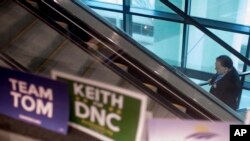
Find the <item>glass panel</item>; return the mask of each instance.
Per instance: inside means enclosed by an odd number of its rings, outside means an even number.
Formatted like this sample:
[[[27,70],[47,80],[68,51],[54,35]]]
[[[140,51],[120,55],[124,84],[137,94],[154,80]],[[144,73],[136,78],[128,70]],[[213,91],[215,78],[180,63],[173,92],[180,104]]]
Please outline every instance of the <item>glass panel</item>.
[[[123,4],[123,0],[81,0],[84,1],[91,1],[102,2],[106,3],[117,4],[122,5]]]
[[[250,17],[250,1],[248,0],[192,0],[191,7],[191,15],[193,16],[205,18],[222,21],[236,23],[248,25],[250,25],[250,19],[247,17]]]
[[[113,25],[121,29],[122,29],[123,25],[123,17],[121,13],[113,12],[102,10],[92,9],[108,21]]]
[[[248,75],[245,76],[245,81],[250,82],[250,74]],[[247,70],[248,71],[250,71],[250,67],[248,65]],[[250,59],[250,58],[249,57],[249,59]]]
[[[174,12],[161,2],[159,1],[161,0],[131,0],[131,7],[133,7],[145,9],[160,11],[169,12],[174,13]],[[170,0],[170,2],[171,2],[176,6],[181,9],[184,10],[185,1],[183,0]]]
[[[242,71],[243,67],[243,63],[236,57],[217,43],[194,26],[190,26],[189,31],[188,47],[187,58],[187,67],[192,69],[213,73],[215,73],[214,64],[216,58],[220,55],[229,55],[232,59],[234,63],[235,68],[239,71]],[[233,47],[243,55],[247,54],[246,53],[246,50],[248,38],[248,36],[243,34],[229,32],[212,29],[209,30],[212,31],[212,32],[222,39],[227,43]]]
[[[249,103],[250,99],[250,91],[248,90],[243,90],[242,92],[241,99],[239,107],[239,109],[248,108],[250,108],[250,101]]]
[[[133,23],[132,28],[132,37],[146,48],[155,54],[168,63],[169,63],[173,65],[180,66],[181,55],[182,47],[182,43],[183,25],[178,23],[164,21],[151,18],[148,18],[136,16],[132,16]]]
[[[240,103],[239,108],[240,109],[248,108],[249,110],[250,106],[250,101],[249,103],[250,99],[250,90],[246,89],[243,89],[242,91]],[[248,89],[249,87],[248,88],[250,80],[250,75],[246,75],[245,78],[245,84],[246,82]],[[247,71],[250,71],[250,69],[248,66]]]

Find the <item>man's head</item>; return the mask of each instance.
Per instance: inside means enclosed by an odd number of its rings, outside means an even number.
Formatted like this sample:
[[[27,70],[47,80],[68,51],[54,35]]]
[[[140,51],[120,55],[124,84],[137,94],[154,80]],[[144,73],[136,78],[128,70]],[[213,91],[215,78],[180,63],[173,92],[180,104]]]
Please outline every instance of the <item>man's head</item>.
[[[218,74],[224,74],[226,73],[233,68],[233,62],[230,57],[229,57],[225,55],[222,55],[218,57],[217,56],[215,64],[215,68]]]

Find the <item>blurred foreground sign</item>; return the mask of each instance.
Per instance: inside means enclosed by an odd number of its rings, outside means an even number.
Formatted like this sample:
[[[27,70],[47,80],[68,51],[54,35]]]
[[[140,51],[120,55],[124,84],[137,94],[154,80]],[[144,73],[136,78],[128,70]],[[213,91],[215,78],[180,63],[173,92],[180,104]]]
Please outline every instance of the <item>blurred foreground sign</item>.
[[[70,124],[71,126],[102,140],[109,141],[117,140],[122,141],[140,141],[141,136],[144,122],[146,107],[146,98],[144,95],[136,93],[123,89],[118,88],[114,86],[108,85],[98,82],[87,79],[85,79],[70,75],[60,72],[53,71],[51,76],[55,79],[63,81],[68,83],[71,102]]]
[[[67,127],[69,111],[69,97],[67,93],[67,88],[66,84],[49,79],[37,76],[31,74],[25,73],[3,68],[0,68],[0,113],[11,117],[17,119],[40,126],[60,133],[67,134]]]
[[[232,123],[226,122],[220,122],[197,120],[186,120],[164,119],[150,119],[148,122],[148,141],[229,141],[230,135],[229,128]]]

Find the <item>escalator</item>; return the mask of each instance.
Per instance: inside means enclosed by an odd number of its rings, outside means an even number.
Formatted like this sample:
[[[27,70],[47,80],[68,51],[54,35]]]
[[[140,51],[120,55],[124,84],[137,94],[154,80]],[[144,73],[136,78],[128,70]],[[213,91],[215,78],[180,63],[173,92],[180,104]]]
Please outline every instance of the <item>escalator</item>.
[[[25,8],[39,19],[25,12],[23,16],[17,15],[18,18],[14,18],[1,12],[1,20],[12,19],[14,24],[9,24],[8,31],[14,31],[8,34],[8,38],[1,40],[1,66],[3,66],[22,71],[27,71],[48,77],[50,70],[55,69],[60,70],[77,75],[80,77],[85,77],[141,92],[147,95],[151,100],[148,107],[155,117],[172,117],[184,119],[199,119],[242,122],[244,117],[235,111],[234,111],[194,83],[181,72],[166,63],[150,52],[146,50],[138,43],[126,34],[108,23],[86,6],[77,1],[61,0],[43,0],[39,1],[27,0],[16,0],[17,3]],[[6,5],[13,8],[4,8],[0,9],[11,13],[11,9],[21,8],[11,2]],[[164,110],[167,114],[163,116],[161,111],[157,111],[160,109]],[[47,27],[47,24],[53,28]],[[20,129],[16,129],[20,133]],[[21,12],[16,14],[23,14]]]
[[[132,85],[127,81],[109,69],[92,57],[86,53],[80,48],[74,44],[68,39],[58,33],[46,24],[12,1],[5,1],[5,4],[0,3],[0,20],[2,24],[0,28],[0,36],[1,34],[0,43],[1,48],[0,59],[0,66],[25,72],[28,72],[47,77],[50,77],[50,71],[55,69],[82,77],[91,79],[118,86],[127,89],[142,93],[140,90]],[[84,140],[96,141],[97,139],[70,127],[68,136],[60,135],[39,127],[32,125],[1,115],[0,116],[0,140],[22,139],[25,140],[61,140],[59,141],[68,140],[75,141]],[[148,105],[148,111],[152,112],[152,117],[164,118],[168,117],[177,118],[176,115],[169,111],[152,99]],[[127,71],[127,67],[117,63],[123,70]],[[26,137],[20,137],[20,135],[24,136]]]

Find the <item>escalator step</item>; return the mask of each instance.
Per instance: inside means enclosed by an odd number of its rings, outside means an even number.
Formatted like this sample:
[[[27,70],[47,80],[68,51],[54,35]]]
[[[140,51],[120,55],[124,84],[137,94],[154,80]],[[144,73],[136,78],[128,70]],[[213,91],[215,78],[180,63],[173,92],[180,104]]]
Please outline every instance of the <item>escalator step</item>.
[[[11,0],[10,4],[6,5],[1,5],[0,10],[0,24],[1,22],[0,31],[0,46],[1,48],[7,44],[9,42],[19,33],[26,27],[30,24],[35,20],[35,17],[19,6],[13,2]]]
[[[49,74],[51,69],[52,70],[54,69],[59,70],[68,73],[81,75],[87,69],[89,65],[92,61],[93,60],[89,58],[91,57],[78,47],[69,41],[67,41],[67,43],[61,48],[50,58],[49,59],[48,63],[43,66],[42,67],[43,72],[41,73],[48,74]]]
[[[157,87],[154,86],[150,84],[146,83],[143,84],[150,89],[155,92],[157,92]]]
[[[181,105],[177,104],[173,104],[174,106],[183,112],[186,112],[187,110],[187,108]]]
[[[124,71],[128,71],[128,67],[127,66],[120,63],[115,63],[115,65],[122,69]]]
[[[66,39],[63,37],[44,23],[40,21],[36,21],[38,22],[34,23],[30,30],[27,31],[11,44],[9,46],[5,53],[10,56],[14,59],[19,63],[31,70],[35,69],[38,66],[62,43]]]
[[[39,8],[38,3],[33,0],[25,0],[34,7],[37,8]]]
[[[110,84],[115,85],[119,85],[121,83],[122,79],[121,77],[120,77],[116,74],[107,68],[103,65],[98,62],[94,62],[93,65],[90,66],[88,70],[84,75],[84,77],[98,81],[102,81],[101,82]]]
[[[66,29],[68,28],[68,24],[64,23],[65,22],[55,21],[57,24]]]

